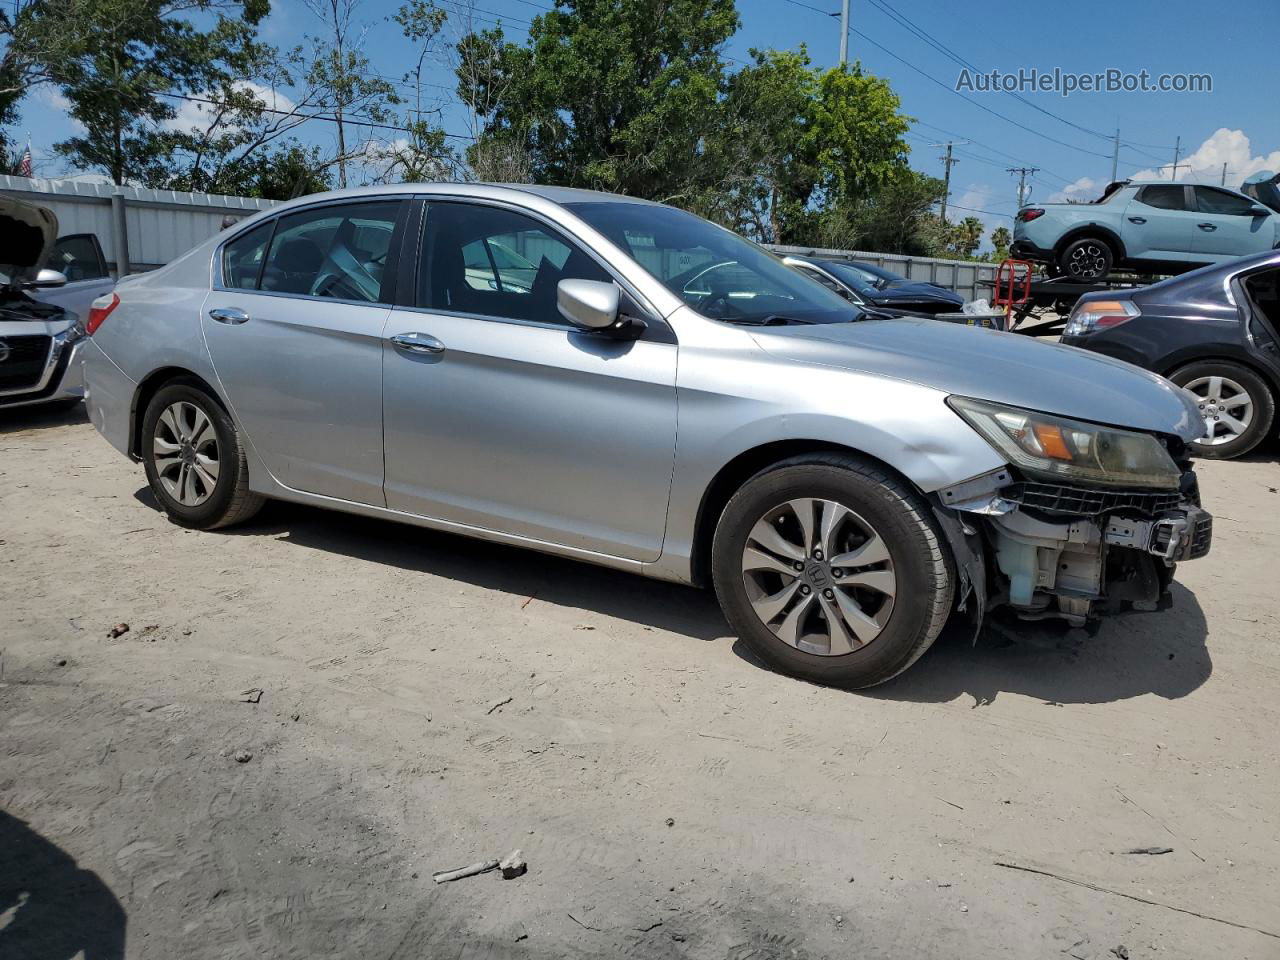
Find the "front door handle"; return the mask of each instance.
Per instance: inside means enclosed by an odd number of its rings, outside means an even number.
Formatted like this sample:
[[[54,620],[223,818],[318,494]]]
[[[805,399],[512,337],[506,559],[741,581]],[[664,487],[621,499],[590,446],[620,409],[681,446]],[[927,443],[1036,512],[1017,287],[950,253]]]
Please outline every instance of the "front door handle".
[[[391,342],[401,349],[414,353],[438,355],[445,352],[445,346],[440,340],[428,334],[417,332],[411,332],[395,335],[390,338]]]
[[[249,315],[243,309],[232,307],[226,307],[224,308],[214,308],[209,311],[209,316],[214,320],[221,323],[233,325],[237,325],[245,323],[250,319]]]
[[[1130,222],[1137,224],[1146,224],[1146,218],[1142,217],[1132,216],[1128,218]]]
[[[1216,225],[1209,223],[1201,223],[1197,225],[1200,229],[1208,231],[1213,231],[1217,229]]]

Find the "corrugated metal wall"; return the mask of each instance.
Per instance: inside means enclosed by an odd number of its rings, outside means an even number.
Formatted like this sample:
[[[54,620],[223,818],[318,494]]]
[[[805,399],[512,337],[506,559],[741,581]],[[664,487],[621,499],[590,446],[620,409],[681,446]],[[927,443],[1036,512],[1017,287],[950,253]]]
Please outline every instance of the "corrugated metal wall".
[[[219,232],[226,216],[244,217],[275,205],[275,201],[70,181],[32,179],[0,175],[0,191],[50,207],[59,219],[59,234],[96,233],[114,270],[116,260],[113,194],[123,206],[130,266],[134,272],[159,267]],[[971,300],[990,296],[997,266],[991,264],[854,251],[776,245],[769,247],[777,253],[846,258],[882,267],[914,280],[928,281],[952,289]],[[686,252],[652,251],[663,261],[647,264],[667,276],[693,268],[696,259]],[[534,240],[520,235],[515,244],[517,251],[536,264],[544,252]],[[638,250],[638,258],[643,264],[648,259]]]
[[[997,268],[996,264],[880,253],[865,251],[770,245],[769,249],[780,254],[847,259],[883,268],[913,280],[931,282],[955,291],[970,300],[991,298]]]
[[[219,232],[227,215],[241,218],[275,205],[277,201],[131,187],[118,187],[108,184],[26,178],[0,175],[0,191],[51,208],[59,220],[59,234],[95,233],[114,271],[117,258],[115,224],[113,218],[113,193],[123,204],[130,266],[134,272],[157,268]]]

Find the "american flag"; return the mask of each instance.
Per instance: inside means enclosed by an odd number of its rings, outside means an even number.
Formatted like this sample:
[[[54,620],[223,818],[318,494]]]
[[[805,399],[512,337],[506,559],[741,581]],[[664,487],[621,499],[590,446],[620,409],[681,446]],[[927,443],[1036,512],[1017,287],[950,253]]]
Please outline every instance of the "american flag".
[[[33,160],[31,150],[30,142],[28,142],[26,149],[21,158],[19,166],[19,172],[21,176],[31,178],[34,176],[33,167]]]

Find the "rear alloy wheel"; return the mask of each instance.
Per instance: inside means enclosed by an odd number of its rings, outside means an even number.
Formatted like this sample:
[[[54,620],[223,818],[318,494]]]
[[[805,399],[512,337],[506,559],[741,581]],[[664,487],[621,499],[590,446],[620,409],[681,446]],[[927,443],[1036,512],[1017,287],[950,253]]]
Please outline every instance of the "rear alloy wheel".
[[[1085,237],[1071,243],[1063,249],[1058,262],[1064,275],[1077,282],[1099,282],[1105,279],[1110,272],[1113,262],[1113,256],[1109,246],[1102,240],[1091,237]]]
[[[152,397],[143,418],[142,457],[152,492],[168,516],[180,525],[200,529],[211,529],[244,521],[258,511],[264,499],[248,490],[248,472],[242,438],[225,410],[198,381],[182,379],[167,384]]]
[[[763,660],[778,670],[815,681],[862,687],[886,681],[911,665],[933,642],[950,612],[952,581],[949,562],[925,502],[874,465],[851,456],[823,453],[787,460],[751,478],[727,504],[715,532],[712,561],[716,592],[731,626]]]
[[[1195,455],[1212,459],[1229,459],[1246,454],[1265,438],[1273,420],[1275,401],[1270,389],[1253,371],[1234,363],[1219,361],[1203,361],[1188,365],[1172,374],[1171,380],[1194,394],[1205,426],[1205,436],[1191,445]]]

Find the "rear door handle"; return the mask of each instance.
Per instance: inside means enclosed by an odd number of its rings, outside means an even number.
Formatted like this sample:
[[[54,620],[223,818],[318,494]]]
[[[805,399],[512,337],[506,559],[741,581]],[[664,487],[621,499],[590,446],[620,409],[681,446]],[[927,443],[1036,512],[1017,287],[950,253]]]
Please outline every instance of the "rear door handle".
[[[1146,218],[1134,216],[1128,218],[1130,222],[1137,224],[1146,224]]]
[[[428,334],[419,332],[411,332],[395,335],[390,338],[391,342],[400,348],[412,353],[429,354],[437,355],[445,352],[445,346],[440,340]]]
[[[251,318],[243,309],[232,307],[210,309],[209,316],[215,321],[226,324],[236,325],[245,323]]]
[[[1200,229],[1208,231],[1213,231],[1217,229],[1217,226],[1211,223],[1201,223],[1197,225]]]

